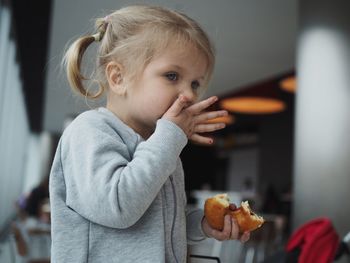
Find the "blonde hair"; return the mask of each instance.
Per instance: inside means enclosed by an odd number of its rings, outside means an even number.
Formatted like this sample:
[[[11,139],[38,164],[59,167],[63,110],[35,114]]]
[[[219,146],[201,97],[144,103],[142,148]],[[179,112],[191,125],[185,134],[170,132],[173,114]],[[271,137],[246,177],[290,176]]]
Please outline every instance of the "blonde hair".
[[[155,55],[162,51],[170,44],[180,48],[186,48],[186,44],[193,44],[207,59],[207,67],[206,82],[207,84],[212,74],[215,61],[214,50],[208,36],[202,29],[196,21],[181,13],[160,7],[139,5],[137,6],[131,6],[120,9],[103,18],[96,19],[96,33],[92,35],[83,36],[76,40],[69,48],[65,54],[63,61],[66,67],[68,80],[73,90],[88,98],[99,98],[104,92],[108,84],[105,75],[105,67],[111,61],[116,61],[122,65],[130,79],[137,77],[138,73],[142,72]],[[94,94],[90,93],[83,85],[83,81],[89,79],[84,77],[81,71],[82,58],[89,45],[95,41],[101,42],[97,52],[96,79],[100,89]]]

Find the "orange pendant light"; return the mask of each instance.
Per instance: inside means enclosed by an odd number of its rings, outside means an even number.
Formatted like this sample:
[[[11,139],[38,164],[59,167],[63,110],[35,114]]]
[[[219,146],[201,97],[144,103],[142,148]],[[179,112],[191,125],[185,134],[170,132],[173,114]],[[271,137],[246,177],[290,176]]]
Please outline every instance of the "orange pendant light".
[[[280,83],[279,83],[282,90],[292,93],[295,93],[296,91],[297,86],[296,83],[296,77],[294,76],[283,79]]]
[[[236,97],[232,98],[223,99],[220,104],[222,108],[229,111],[234,112],[245,114],[269,114],[281,112],[285,110],[286,106],[284,102],[280,100],[276,99],[260,97]]]

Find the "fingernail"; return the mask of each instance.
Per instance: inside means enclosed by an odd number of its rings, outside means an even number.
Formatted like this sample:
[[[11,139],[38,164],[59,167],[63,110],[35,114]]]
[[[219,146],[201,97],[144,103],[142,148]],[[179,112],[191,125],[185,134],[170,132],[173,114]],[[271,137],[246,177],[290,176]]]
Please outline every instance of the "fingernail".
[[[181,102],[186,102],[187,100],[187,98],[183,95],[179,95],[181,96],[180,99]]]

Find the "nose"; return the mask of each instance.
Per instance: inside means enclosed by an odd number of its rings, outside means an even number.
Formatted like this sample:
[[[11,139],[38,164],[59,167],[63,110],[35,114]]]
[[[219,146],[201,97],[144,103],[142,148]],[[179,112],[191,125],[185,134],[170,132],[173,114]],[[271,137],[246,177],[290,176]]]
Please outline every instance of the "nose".
[[[182,89],[181,94],[187,98],[187,99],[191,104],[195,102],[197,98],[197,94],[196,93],[192,88],[190,84],[188,88],[188,85],[186,88]]]

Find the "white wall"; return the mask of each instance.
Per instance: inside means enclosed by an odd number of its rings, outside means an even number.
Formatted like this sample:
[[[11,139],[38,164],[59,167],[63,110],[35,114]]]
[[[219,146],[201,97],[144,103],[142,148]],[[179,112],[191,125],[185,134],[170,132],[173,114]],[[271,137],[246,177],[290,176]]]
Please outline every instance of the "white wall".
[[[350,211],[348,203],[350,196],[350,105],[350,19],[348,11],[350,7],[350,1],[310,1],[301,1],[301,30],[299,35],[297,59],[298,84],[296,122],[295,167],[295,178],[294,187],[295,191],[294,218],[294,228],[308,220],[320,216],[330,217],[339,233],[343,235],[350,230]]]
[[[40,134],[32,134],[28,139],[27,158],[24,171],[25,171],[23,185],[22,190],[24,193],[28,193],[40,182],[43,177],[48,175],[49,168],[50,164],[52,144],[52,137],[48,132],[44,132]]]

